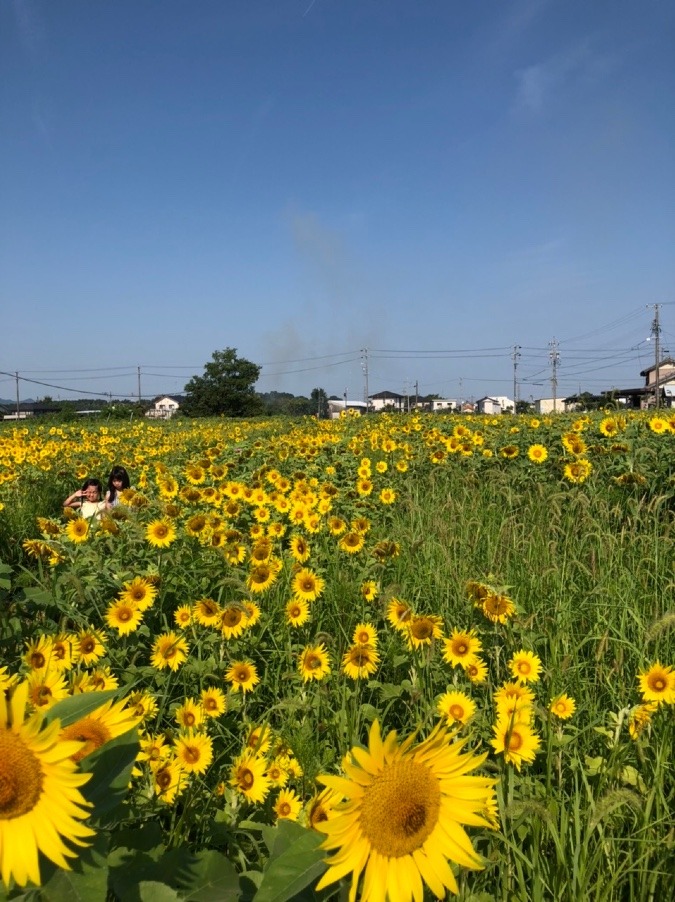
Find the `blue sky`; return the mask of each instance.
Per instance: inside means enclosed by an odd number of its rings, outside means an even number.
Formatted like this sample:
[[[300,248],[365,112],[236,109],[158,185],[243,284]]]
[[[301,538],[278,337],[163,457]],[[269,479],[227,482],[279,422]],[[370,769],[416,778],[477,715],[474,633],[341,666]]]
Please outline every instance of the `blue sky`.
[[[179,391],[216,350],[230,346],[264,367],[257,388],[307,394],[317,385],[332,394],[364,397],[363,349],[367,349],[369,392],[410,390],[464,398],[513,393],[513,346],[520,346],[517,370],[520,397],[551,397],[550,341],[558,341],[558,394],[640,384],[639,371],[654,361],[650,305],[661,304],[662,343],[675,354],[675,4],[666,0],[473,0],[101,0],[0,0],[0,303],[0,371],[21,373],[21,397],[136,393],[140,366],[142,395]],[[0,397],[14,397],[14,379],[0,374]]]

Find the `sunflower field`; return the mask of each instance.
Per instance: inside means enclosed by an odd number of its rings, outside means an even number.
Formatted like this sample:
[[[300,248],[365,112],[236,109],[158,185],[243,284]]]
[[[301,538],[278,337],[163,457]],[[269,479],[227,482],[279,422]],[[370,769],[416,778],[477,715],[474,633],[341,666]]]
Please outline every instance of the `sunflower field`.
[[[401,902],[453,896],[467,902],[554,900],[660,900],[671,898],[675,860],[675,603],[675,416],[654,411],[536,418],[423,415],[345,416],[338,420],[205,420],[127,424],[3,424],[0,428],[0,799],[0,898],[140,902],[350,899]],[[88,521],[62,503],[86,477],[102,479],[120,463],[132,476],[117,505]]]

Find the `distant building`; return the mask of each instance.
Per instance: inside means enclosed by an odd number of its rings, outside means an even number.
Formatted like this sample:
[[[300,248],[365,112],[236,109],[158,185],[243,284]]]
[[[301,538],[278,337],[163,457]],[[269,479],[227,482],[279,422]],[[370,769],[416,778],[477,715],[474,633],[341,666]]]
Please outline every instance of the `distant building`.
[[[183,396],[176,395],[170,396],[166,395],[155,398],[152,403],[153,406],[146,412],[145,417],[152,418],[169,419],[174,416],[179,409],[184,400]]]
[[[357,401],[348,401],[343,399],[329,398],[327,402],[329,419],[338,419],[345,411],[352,410],[356,411],[360,414],[364,414],[368,411],[368,406],[365,402]]]
[[[567,411],[566,398],[558,398],[556,399],[538,399],[533,401],[534,410],[537,414],[544,415],[552,413],[561,413]]]
[[[458,402],[454,399],[432,399],[430,403],[431,407],[430,408],[432,412],[450,412],[458,409]]]
[[[633,388],[621,389],[614,389],[603,393],[610,400],[615,400],[621,402],[627,407],[637,409],[645,409],[655,405],[655,391],[657,387],[657,369],[658,371],[658,387],[660,398],[660,404],[665,407],[675,406],[675,359],[667,357],[659,362],[658,367],[654,364],[639,373],[645,380],[644,385]]]
[[[59,413],[62,408],[58,405],[41,402],[30,402],[20,402],[17,410],[16,406],[10,407],[8,406],[0,408],[3,420],[14,420],[42,416]]]
[[[386,390],[369,396],[370,405],[372,410],[379,411],[386,409],[393,409],[398,411],[402,411],[406,409],[406,396],[394,392]]]
[[[486,396],[476,401],[476,411],[481,414],[496,415],[504,413],[508,411],[513,411],[515,406],[513,401],[505,396]]]

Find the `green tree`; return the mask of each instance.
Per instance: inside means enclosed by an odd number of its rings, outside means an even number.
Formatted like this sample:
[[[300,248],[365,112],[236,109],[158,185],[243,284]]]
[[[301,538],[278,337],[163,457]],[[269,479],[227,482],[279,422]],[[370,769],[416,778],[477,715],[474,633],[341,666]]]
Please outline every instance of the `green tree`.
[[[320,419],[324,419],[328,417],[328,398],[324,389],[320,388],[314,388],[311,393],[310,398],[311,404],[309,412],[315,415]]]
[[[203,376],[195,376],[185,386],[186,399],[183,409],[186,415],[193,417],[222,415],[230,417],[244,417],[256,415],[261,412],[262,402],[254,387],[261,370],[260,366],[244,358],[238,357],[236,349],[227,348],[221,351],[214,351],[211,361],[205,364]]]

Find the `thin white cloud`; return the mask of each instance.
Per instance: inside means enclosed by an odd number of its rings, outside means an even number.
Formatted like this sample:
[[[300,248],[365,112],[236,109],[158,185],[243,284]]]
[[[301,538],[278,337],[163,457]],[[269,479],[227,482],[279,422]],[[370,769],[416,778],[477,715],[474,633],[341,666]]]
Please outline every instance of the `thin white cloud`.
[[[546,60],[516,71],[515,76],[517,84],[516,97],[516,108],[536,114],[542,112],[549,103],[568,85],[580,82],[595,82],[605,77],[612,67],[609,59],[592,52],[589,39],[585,39]]]

